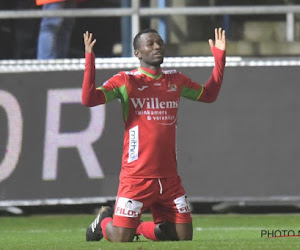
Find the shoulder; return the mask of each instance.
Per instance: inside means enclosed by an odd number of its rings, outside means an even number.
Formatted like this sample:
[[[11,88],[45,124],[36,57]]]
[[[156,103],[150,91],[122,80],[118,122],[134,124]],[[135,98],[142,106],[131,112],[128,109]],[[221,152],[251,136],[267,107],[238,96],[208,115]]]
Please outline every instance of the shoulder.
[[[119,85],[119,86],[124,84],[131,78],[136,76],[141,75],[141,72],[136,69],[128,71],[121,71],[112,76],[109,80],[104,83],[104,85],[110,83],[114,83],[114,85]]]
[[[126,71],[122,71],[123,74],[127,76],[134,76],[141,75],[141,72],[137,69],[132,69],[134,70]]]
[[[175,69],[171,69],[169,70],[162,70],[162,71],[164,75],[168,75],[176,77],[176,78],[185,77],[185,75],[181,72]]]
[[[108,88],[114,88],[122,86],[126,81],[126,76],[125,71],[120,71],[112,76],[102,84],[103,87]]]
[[[115,80],[119,81],[120,80],[124,80],[129,76],[135,75],[138,74],[134,71],[136,70],[131,70],[133,71],[121,71],[113,75],[110,79],[111,80]]]
[[[128,71],[121,71],[114,75],[112,78],[120,78],[125,79],[127,78],[141,75],[141,72],[136,69]]]

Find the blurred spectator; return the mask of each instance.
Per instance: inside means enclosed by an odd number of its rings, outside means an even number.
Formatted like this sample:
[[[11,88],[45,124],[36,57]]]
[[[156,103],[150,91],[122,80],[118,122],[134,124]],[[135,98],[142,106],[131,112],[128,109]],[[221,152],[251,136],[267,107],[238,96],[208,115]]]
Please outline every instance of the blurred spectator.
[[[14,35],[13,58],[16,59],[31,59],[36,58],[36,47],[37,45],[36,38],[38,34],[38,27],[39,19],[15,19],[13,23]],[[15,0],[15,9],[20,10],[37,9],[36,5],[34,0]]]
[[[12,24],[11,20],[3,19],[1,19],[0,22],[0,38],[1,36],[0,43],[1,48],[0,51],[0,59],[8,59],[10,54],[12,50],[12,46],[11,42],[13,39],[13,35]],[[11,8],[11,2],[9,1],[0,1],[0,10],[6,10]]]
[[[47,59],[64,58],[68,57],[68,50],[69,48],[71,35],[75,20],[75,18],[55,17],[43,17],[40,24],[40,29],[38,38],[37,53],[37,59]],[[36,3],[38,6],[43,5],[43,10],[58,10],[74,8],[76,7],[76,0],[36,0]]]
[[[103,57],[110,57],[119,56],[122,54],[115,55],[113,49],[115,44],[120,44],[121,40],[121,17],[117,17],[113,16],[109,17],[86,16],[80,18],[80,22],[75,22],[74,28],[72,34],[71,41],[71,45],[69,51],[69,55],[73,58],[80,58],[84,56],[82,52],[82,41],[77,37],[82,37],[83,33],[88,30],[92,32],[95,37],[101,37],[101,41],[98,42],[102,45],[95,48],[95,52],[98,56]],[[116,8],[121,8],[121,0],[89,0],[87,1],[77,2],[77,9],[83,9]],[[129,32],[129,30],[126,31]],[[131,35],[130,38],[131,41]]]
[[[38,19],[0,19],[0,44],[1,48],[0,55],[0,59],[31,59],[36,57],[36,38],[38,30],[37,27]],[[37,8],[35,4],[35,0],[13,0],[9,1],[0,1],[0,10],[24,10]]]

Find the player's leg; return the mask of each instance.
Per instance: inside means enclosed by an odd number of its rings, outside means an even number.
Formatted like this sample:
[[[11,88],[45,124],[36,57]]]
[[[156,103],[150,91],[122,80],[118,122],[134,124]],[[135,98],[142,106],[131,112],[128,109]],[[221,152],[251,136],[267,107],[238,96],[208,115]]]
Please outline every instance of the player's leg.
[[[192,223],[179,223],[167,222],[156,224],[153,222],[142,222],[138,227],[136,233],[138,235],[142,235],[147,238],[151,240],[167,241],[188,240],[192,240],[193,236],[193,228]]]
[[[136,235],[141,235],[148,239],[155,241],[162,240],[164,240],[159,238],[158,238],[156,234],[156,229],[158,225],[159,224],[156,224],[152,221],[149,221],[145,222],[141,222],[137,228],[136,233]]]
[[[114,211],[113,218],[111,212],[103,215],[97,216],[95,221],[89,226],[93,228],[93,225],[96,225],[95,228],[99,229],[99,232],[95,230],[86,230],[90,232],[98,234],[102,235],[102,237],[93,237],[87,236],[87,241],[89,237],[89,239],[94,240],[94,239],[99,240],[104,236],[107,240],[115,242],[128,242],[133,240],[136,234],[136,230],[140,222],[141,213],[150,206],[151,202],[151,197],[153,197],[152,191],[153,181],[150,179],[135,179],[128,178],[124,179],[120,179],[118,194]]]
[[[137,189],[135,190],[137,194],[133,194],[131,190],[131,195],[123,191],[126,189],[126,184],[122,183],[122,188],[118,188],[120,192],[117,194],[123,196],[118,196],[116,201],[113,220],[108,222],[106,226],[103,224],[102,230],[105,230],[104,237],[110,241],[117,242],[128,242],[133,241],[136,234],[136,230],[140,221],[142,211],[145,209],[143,205],[144,204],[139,197],[139,192]],[[128,197],[133,197],[131,198],[125,198]]]
[[[174,208],[172,211],[168,209],[167,213],[162,212],[166,209],[157,204],[153,206],[152,205],[151,209],[155,222],[153,222],[154,230],[154,234],[157,240],[166,241],[188,240],[192,240],[193,236],[193,228],[190,213],[177,214],[176,215],[177,211],[174,212]],[[141,234],[148,238],[140,228],[144,226],[142,222],[137,229],[137,233]],[[177,220],[180,223],[176,223]],[[150,228],[150,224],[148,227]]]
[[[157,224],[156,228],[155,228],[154,232],[158,240],[167,241],[188,240],[192,240],[193,236],[193,228],[192,223],[182,223],[164,222],[166,223]]]
[[[95,219],[90,225],[87,229],[86,234],[86,240],[89,241],[99,241],[104,237],[108,240],[114,242],[128,242],[133,241],[134,238],[136,234],[136,229],[137,225],[134,225],[130,223],[126,224],[132,227],[132,228],[114,226],[113,223],[113,209],[107,206],[103,206],[99,211],[96,218]]]
[[[178,240],[192,240],[193,238],[193,227],[192,223],[176,223],[175,226],[176,233],[178,238]]]
[[[159,198],[160,202],[155,204],[151,206],[151,211],[154,218],[155,223],[153,223],[155,236],[159,240],[192,240],[193,235],[193,231],[191,213],[190,207],[179,177],[169,178],[158,179],[158,183],[160,187],[160,193]],[[143,230],[143,223],[137,228],[137,233],[141,234],[145,236]]]
[[[107,223],[112,220],[113,213],[113,209],[108,206],[102,206],[99,210],[97,215],[93,222],[89,225],[86,231],[86,241],[100,241],[103,237],[102,223],[108,224]]]
[[[136,234],[136,228],[131,228],[119,227],[113,226],[113,221],[109,221],[111,222],[108,222],[104,229],[105,233],[104,235],[107,240],[114,242],[132,242]]]

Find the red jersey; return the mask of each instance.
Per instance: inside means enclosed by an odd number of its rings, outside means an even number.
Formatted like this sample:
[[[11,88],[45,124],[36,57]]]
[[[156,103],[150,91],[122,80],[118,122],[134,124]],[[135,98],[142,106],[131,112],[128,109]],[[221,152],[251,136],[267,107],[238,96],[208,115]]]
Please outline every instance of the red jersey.
[[[85,106],[93,106],[106,103],[117,98],[121,100],[125,127],[121,174],[120,177],[149,178],[164,178],[177,176],[176,143],[176,131],[177,113],[181,96],[195,101],[212,102],[216,100],[221,86],[225,64],[225,52],[214,47],[213,46],[212,51],[215,58],[215,66],[212,75],[204,85],[194,82],[183,74],[175,70],[162,70],[160,69],[156,71],[140,67],[131,71],[124,71],[120,72],[109,79],[101,86],[97,88],[95,86],[95,58],[94,54],[86,53],[86,65],[83,83],[82,94],[82,101]]]

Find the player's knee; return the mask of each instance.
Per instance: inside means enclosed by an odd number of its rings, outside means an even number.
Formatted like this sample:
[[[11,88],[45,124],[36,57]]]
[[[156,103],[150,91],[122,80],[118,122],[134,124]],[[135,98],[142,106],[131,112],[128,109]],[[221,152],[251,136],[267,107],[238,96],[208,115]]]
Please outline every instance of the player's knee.
[[[126,235],[115,235],[109,239],[107,240],[114,242],[132,242],[134,237],[133,237]]]
[[[133,240],[133,238],[127,237],[123,237],[125,236],[121,237],[115,237],[113,241],[116,242],[132,242]]]
[[[109,240],[115,242],[132,242],[135,236],[135,231],[134,231],[130,229],[124,228],[114,228],[114,229],[110,236]]]
[[[184,240],[188,241],[193,239],[193,228],[191,223],[187,223],[189,224],[184,224],[179,226],[179,228],[177,225],[176,232],[177,230],[178,239],[180,240]]]
[[[155,228],[154,232],[158,240],[165,241],[189,241],[193,239],[193,231],[192,224],[187,224],[178,226],[178,223],[177,225],[173,223],[161,223],[163,224],[158,224]]]
[[[162,224],[158,224],[155,228],[154,233],[158,240],[163,241],[174,241],[178,240],[177,236],[174,230],[170,227],[168,223],[160,223]]]
[[[191,241],[193,239],[193,235],[191,234],[186,234],[184,235],[180,235],[178,238],[178,240],[183,241]]]

